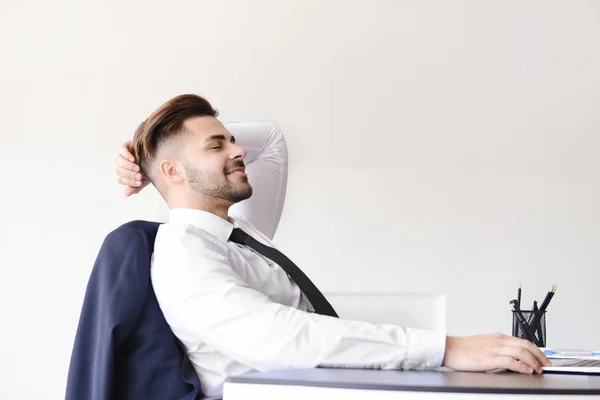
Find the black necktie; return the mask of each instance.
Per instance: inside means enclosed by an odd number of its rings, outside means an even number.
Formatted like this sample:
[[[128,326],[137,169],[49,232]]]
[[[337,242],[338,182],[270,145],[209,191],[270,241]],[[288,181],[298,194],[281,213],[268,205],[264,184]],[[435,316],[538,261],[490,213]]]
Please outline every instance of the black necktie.
[[[338,317],[337,313],[319,290],[305,274],[291,260],[278,250],[260,243],[242,230],[238,228],[234,228],[229,240],[236,243],[249,246],[262,255],[270,259],[279,265],[291,278],[301,290],[312,305],[316,313],[334,317]]]

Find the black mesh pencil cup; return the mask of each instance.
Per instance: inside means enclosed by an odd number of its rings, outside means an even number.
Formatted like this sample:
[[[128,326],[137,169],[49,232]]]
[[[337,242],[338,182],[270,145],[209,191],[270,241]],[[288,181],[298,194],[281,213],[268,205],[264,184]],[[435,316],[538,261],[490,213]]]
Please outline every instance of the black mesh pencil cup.
[[[520,311],[522,318],[517,315],[518,311],[512,310],[512,336],[528,340],[539,347],[546,347],[546,311],[528,311],[524,310]]]

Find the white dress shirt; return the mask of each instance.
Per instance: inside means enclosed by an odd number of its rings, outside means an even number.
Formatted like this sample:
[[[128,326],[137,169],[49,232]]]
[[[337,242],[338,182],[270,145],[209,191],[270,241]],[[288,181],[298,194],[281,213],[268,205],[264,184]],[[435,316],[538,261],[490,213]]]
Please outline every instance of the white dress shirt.
[[[296,285],[278,265],[248,247],[227,241],[234,227],[239,227],[260,242],[276,248],[272,242],[283,208],[287,183],[287,151],[283,135],[276,126],[269,124],[229,123],[227,127],[240,145],[247,149],[246,168],[254,193],[251,198],[232,207],[228,221],[208,212],[194,209],[172,209],[169,213],[169,222],[160,226],[156,239],[151,271],[152,282],[161,310],[174,333],[185,346],[189,357],[200,379],[205,396],[219,396],[226,377],[256,370],[264,370],[329,366],[392,369],[424,369],[440,367],[445,349],[445,335],[438,332],[340,319],[317,314]]]

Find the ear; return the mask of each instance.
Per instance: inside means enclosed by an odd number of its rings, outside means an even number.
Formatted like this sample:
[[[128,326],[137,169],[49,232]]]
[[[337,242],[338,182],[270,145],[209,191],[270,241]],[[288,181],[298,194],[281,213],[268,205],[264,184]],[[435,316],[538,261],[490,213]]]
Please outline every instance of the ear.
[[[167,159],[160,162],[159,169],[161,174],[166,182],[175,183],[179,183],[185,181],[184,169],[182,164],[177,161]]]

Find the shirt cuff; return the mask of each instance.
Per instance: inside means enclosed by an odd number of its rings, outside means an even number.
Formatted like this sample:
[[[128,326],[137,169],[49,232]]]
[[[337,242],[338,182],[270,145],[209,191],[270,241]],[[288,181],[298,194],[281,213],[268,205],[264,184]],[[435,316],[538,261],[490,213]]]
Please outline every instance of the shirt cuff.
[[[406,357],[401,369],[433,369],[441,367],[445,356],[446,340],[446,334],[435,331],[410,328],[406,328],[408,343]]]

